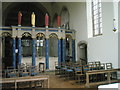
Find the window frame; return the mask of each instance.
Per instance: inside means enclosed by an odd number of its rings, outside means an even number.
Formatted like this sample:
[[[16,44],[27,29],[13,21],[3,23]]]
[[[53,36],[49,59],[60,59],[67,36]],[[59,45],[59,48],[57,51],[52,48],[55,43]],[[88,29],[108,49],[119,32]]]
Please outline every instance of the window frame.
[[[92,0],[91,4],[92,10],[92,18],[93,32],[93,37],[102,35],[103,31],[101,30],[103,30],[102,25],[102,9],[101,11],[102,7],[100,6],[103,6],[99,4],[101,4],[101,0],[96,0]],[[98,9],[94,9],[95,5],[97,8]],[[96,14],[94,14],[95,12],[96,10]],[[94,2],[96,1],[96,3]],[[96,20],[96,24],[95,22]],[[94,5],[94,3],[95,3],[95,4]],[[96,17],[97,17],[97,18],[96,19]],[[97,33],[96,34],[96,32],[97,32]]]
[[[42,33],[38,33],[36,37],[36,56],[39,57],[45,57],[45,35]],[[41,46],[41,39],[42,41],[43,46]],[[37,42],[37,40],[38,40],[38,41]],[[38,46],[38,44],[39,44],[39,45]],[[42,50],[41,51],[41,49],[42,49]]]
[[[23,38],[22,36],[22,42],[21,40],[22,48],[22,56],[25,57],[31,57],[32,55],[32,39],[29,35],[28,37],[24,36]],[[28,47],[30,51],[28,52],[27,53],[27,54],[24,52],[23,47],[25,50],[25,47],[28,51]],[[26,45],[24,44],[29,43],[29,45]]]

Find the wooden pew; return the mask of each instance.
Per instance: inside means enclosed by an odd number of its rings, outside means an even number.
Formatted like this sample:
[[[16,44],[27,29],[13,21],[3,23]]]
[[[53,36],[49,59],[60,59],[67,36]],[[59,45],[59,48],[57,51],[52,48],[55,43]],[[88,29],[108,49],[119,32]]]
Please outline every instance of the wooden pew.
[[[120,80],[117,79],[117,77],[113,79],[112,76],[114,72],[116,72],[120,71],[120,67],[119,69],[115,69],[103,70],[99,70],[87,71],[86,74],[86,86],[89,87],[92,85],[98,85],[107,83],[120,82]],[[107,78],[103,80],[105,81],[91,82],[90,81],[90,75],[97,75],[98,74],[105,74],[105,78]]]
[[[27,87],[27,88],[32,88],[32,87],[39,87],[39,85],[38,86],[36,82],[40,82],[40,83],[37,83],[41,85],[42,82],[42,85],[41,88],[49,88],[49,77],[47,75],[44,75],[44,76],[41,75],[41,76],[32,76],[32,77],[31,76],[28,76],[28,77],[19,77],[19,78],[4,78],[4,79],[1,79],[2,82],[0,82],[0,83],[2,83],[3,87],[3,89],[7,87],[4,87],[4,84],[8,84],[8,86],[7,89],[14,88],[16,90],[17,88],[26,88]],[[24,84],[23,86],[19,86],[19,83],[24,83],[27,82],[28,83],[28,86]],[[11,86],[9,86],[9,84],[13,83],[14,87],[13,86],[12,87]],[[34,83],[30,83],[30,82],[34,82]],[[29,82],[29,83],[28,82]]]

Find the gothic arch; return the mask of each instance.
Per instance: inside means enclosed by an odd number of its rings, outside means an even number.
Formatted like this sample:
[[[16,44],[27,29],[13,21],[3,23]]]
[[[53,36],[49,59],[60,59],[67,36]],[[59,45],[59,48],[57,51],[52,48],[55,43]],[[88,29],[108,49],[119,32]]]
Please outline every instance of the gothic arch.
[[[8,32],[4,32],[0,35],[2,35],[2,37],[7,37],[7,36],[11,37],[12,35]]]
[[[54,37],[54,38],[58,38],[58,35],[55,33],[51,33],[49,36],[49,38]]]
[[[73,39],[72,35],[68,34],[66,34],[66,38],[70,38]]]
[[[78,44],[79,47],[81,44],[87,44],[85,45],[89,44],[87,42],[83,40],[84,41],[80,41]]]
[[[24,36],[27,37],[31,37],[32,39],[32,35],[28,32],[24,32],[22,35],[23,38]]]
[[[36,36],[37,37],[44,37],[45,39],[45,34],[41,33],[37,33]]]
[[[58,55],[58,35],[55,33],[51,33],[49,36],[49,53],[50,57],[57,57]]]

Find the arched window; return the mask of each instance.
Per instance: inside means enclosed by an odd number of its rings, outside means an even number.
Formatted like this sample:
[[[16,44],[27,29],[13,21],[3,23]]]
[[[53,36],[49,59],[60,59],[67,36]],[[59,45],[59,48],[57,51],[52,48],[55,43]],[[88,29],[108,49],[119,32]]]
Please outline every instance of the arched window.
[[[37,56],[40,57],[45,56],[45,35],[41,33],[38,33],[36,39],[37,37],[36,46],[37,52]]]
[[[61,26],[66,29],[69,29],[69,21],[70,17],[69,12],[67,8],[67,7],[64,6],[61,11],[60,16],[61,14]]]
[[[58,36],[57,35],[53,33],[54,34],[50,34],[49,38],[50,36],[49,41],[49,56],[52,57],[57,57],[58,55]]]
[[[53,27],[57,27],[57,18],[58,14],[56,13],[55,12],[53,19],[52,23],[53,21]]]
[[[32,56],[32,41],[31,34],[27,33],[24,33],[22,36],[22,53],[23,57],[27,57]]]

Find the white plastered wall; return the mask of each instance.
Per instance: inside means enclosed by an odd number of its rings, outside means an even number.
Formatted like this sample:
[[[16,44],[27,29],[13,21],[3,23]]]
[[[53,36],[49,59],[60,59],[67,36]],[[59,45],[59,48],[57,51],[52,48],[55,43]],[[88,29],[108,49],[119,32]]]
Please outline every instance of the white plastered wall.
[[[103,63],[112,63],[114,68],[117,68],[118,66],[118,35],[117,31],[115,34],[113,31],[113,26],[114,12],[113,3],[111,2],[102,2],[102,8],[103,24],[103,35],[96,37],[89,37],[88,39],[88,31],[89,31],[91,27],[86,26],[91,22],[87,22],[88,17],[87,16],[87,9],[86,5],[88,5],[84,2],[72,2],[67,3],[63,2],[65,3],[56,3],[56,5],[58,9],[55,9],[53,13],[57,12],[60,13],[59,9],[60,11],[64,5],[65,6],[68,8],[68,9],[70,13],[70,27],[71,29],[75,29],[77,31],[76,34],[76,57],[80,54],[78,53],[77,52],[77,46],[78,42],[83,41],[87,41],[88,43],[88,61],[96,61],[100,60]]]

